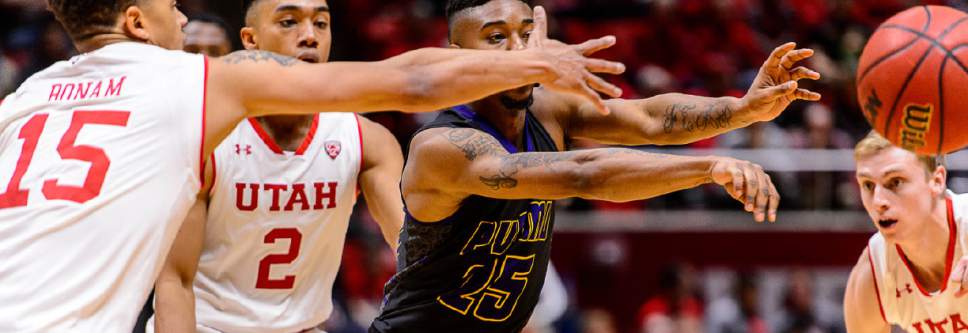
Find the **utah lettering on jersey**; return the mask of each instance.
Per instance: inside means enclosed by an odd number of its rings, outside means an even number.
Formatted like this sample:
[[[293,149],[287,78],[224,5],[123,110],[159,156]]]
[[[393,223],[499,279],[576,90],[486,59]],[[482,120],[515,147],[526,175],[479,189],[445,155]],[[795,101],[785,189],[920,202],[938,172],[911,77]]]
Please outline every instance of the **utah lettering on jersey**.
[[[961,314],[955,314],[951,315],[947,318],[938,322],[935,322],[929,319],[914,323],[912,326],[916,329],[918,333],[953,333],[968,332],[968,324],[962,319]]]
[[[259,208],[261,195],[272,195],[271,205],[267,209],[272,212],[279,211],[291,211],[295,210],[302,211],[332,209],[337,207],[337,189],[340,182],[313,182],[315,183],[279,184],[239,183],[235,183],[236,201],[236,207],[241,211],[254,211]]]
[[[508,254],[508,250],[517,244],[524,243],[544,242],[548,239],[553,205],[553,201],[532,201],[528,210],[520,213],[517,219],[497,221],[480,221],[476,229],[460,252],[460,256],[471,255],[488,258],[488,262],[470,266],[463,276],[463,283],[457,292],[437,297],[438,303],[465,316],[471,315],[480,320],[491,322],[503,322],[513,314],[521,295],[529,283],[529,279],[535,259],[535,255]]]

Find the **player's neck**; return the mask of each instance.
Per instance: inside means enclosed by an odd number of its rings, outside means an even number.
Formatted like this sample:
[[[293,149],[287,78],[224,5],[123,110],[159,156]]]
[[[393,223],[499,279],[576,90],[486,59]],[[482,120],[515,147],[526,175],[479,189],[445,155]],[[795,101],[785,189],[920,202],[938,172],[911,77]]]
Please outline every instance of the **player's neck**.
[[[511,110],[505,107],[498,97],[490,97],[471,104],[472,109],[489,122],[507,139],[517,144],[520,140],[525,121],[526,109]]]
[[[939,290],[945,279],[945,271],[948,264],[947,251],[949,240],[949,229],[946,203],[942,199],[936,206],[929,218],[924,221],[913,236],[898,243],[905,254],[919,280],[924,287],[930,291]]]
[[[75,46],[80,53],[88,53],[109,45],[124,42],[138,42],[121,33],[102,33],[81,41],[74,41]]]
[[[280,148],[285,151],[296,151],[308,134],[313,121],[314,115],[288,115],[284,116],[270,116],[258,117],[257,120]]]

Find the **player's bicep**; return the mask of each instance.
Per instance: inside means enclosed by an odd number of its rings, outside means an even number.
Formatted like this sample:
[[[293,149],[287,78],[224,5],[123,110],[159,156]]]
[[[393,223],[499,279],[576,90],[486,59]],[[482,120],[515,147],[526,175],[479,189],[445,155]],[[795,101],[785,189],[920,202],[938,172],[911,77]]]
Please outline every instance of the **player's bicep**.
[[[867,249],[865,249],[851,273],[845,293],[844,302],[844,310],[846,326],[849,332],[872,333],[885,333],[890,332],[890,325],[886,322],[881,305],[872,267]]]
[[[420,143],[415,145],[407,169],[412,167],[422,169],[417,176],[423,183],[424,187],[433,187],[442,192],[463,198],[470,195],[475,195],[499,199],[522,199],[529,198],[558,199],[576,195],[575,173],[578,169],[578,164],[574,162],[574,157],[580,152],[548,152],[511,154],[493,137],[483,132],[473,129],[452,128],[429,130],[421,134],[414,140]],[[404,185],[409,182],[405,178]]]
[[[568,122],[568,132],[571,137],[586,139],[606,144],[635,145],[655,144],[653,137],[656,131],[661,130],[661,124],[657,124],[644,112],[644,104],[648,100],[634,100],[612,99],[605,102],[611,112],[606,116],[602,116],[591,103],[575,101],[579,103],[574,109]]]

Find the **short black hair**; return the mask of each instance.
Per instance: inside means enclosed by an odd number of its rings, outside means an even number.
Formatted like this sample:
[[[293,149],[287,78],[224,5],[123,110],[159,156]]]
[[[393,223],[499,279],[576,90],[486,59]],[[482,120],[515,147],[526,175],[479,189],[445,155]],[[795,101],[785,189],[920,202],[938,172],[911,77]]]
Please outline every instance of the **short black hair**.
[[[445,14],[449,25],[453,23],[452,19],[459,13],[467,9],[482,6],[494,0],[448,0],[446,5]],[[528,5],[531,6],[531,1],[527,0],[520,0]]]
[[[118,22],[118,15],[131,6],[135,5],[139,0],[47,0],[48,7],[72,38],[76,41],[86,40],[98,34],[106,32],[115,27]]]
[[[222,29],[226,36],[229,37],[229,28],[227,23],[220,17],[216,15],[207,13],[202,13],[200,14],[194,15],[188,20],[191,22],[198,22],[212,24],[217,26]]]

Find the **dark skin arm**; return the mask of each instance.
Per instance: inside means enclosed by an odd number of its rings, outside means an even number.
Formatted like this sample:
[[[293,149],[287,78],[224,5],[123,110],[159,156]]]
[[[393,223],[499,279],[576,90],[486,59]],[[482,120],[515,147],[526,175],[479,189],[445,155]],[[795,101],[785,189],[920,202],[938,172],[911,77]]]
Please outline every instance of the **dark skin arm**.
[[[552,105],[543,109],[547,112],[553,112],[568,136],[589,139],[607,144],[638,145],[652,144],[667,145],[686,144],[718,135],[762,121],[770,121],[780,115],[794,100],[818,101],[821,95],[799,87],[797,82],[804,79],[815,80],[820,78],[819,74],[805,67],[795,67],[797,63],[813,56],[813,51],[808,49],[795,50],[795,44],[787,43],[774,50],[770,57],[764,64],[749,91],[743,98],[725,97],[714,98],[673,93],[637,100],[614,99],[605,101],[612,113],[604,117],[598,114],[583,101],[567,96],[547,91],[537,91],[539,99]]]
[[[457,128],[440,128],[423,131],[414,138],[402,183],[405,199],[412,214],[421,221],[434,222],[451,215],[468,196],[475,195],[498,199],[521,199],[530,198],[557,199],[575,197],[613,201],[628,201],[645,199],[711,182],[722,185],[736,199],[751,207],[757,221],[774,220],[776,208],[779,198],[769,178],[760,167],[750,163],[721,157],[687,157],[647,153],[626,149],[600,149],[566,152],[543,152],[510,154],[491,136],[475,129]]]

